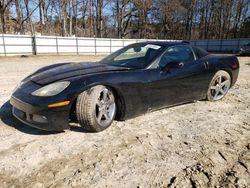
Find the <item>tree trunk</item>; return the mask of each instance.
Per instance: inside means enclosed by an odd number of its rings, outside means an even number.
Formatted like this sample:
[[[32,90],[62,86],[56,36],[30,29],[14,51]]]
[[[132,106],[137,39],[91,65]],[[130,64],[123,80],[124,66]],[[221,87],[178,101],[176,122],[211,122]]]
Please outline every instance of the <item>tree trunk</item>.
[[[47,7],[46,2],[48,1],[43,0],[42,4],[43,12],[43,19],[45,27],[45,31],[47,32],[48,28],[48,18],[47,11]]]
[[[29,0],[25,0],[26,13],[28,24],[29,22],[30,30],[30,34],[33,35],[34,35],[34,30],[31,17],[30,13],[29,4]]]
[[[103,0],[97,0],[97,10],[96,23],[96,27],[97,33],[96,31],[97,37],[101,38],[102,36],[102,14]]]
[[[73,9],[74,9],[74,14],[75,12],[74,16],[75,22],[73,29],[74,27],[74,34],[77,35],[77,22],[78,8],[78,0],[75,0],[75,5]]]
[[[39,14],[40,20],[40,24],[44,25],[44,17],[43,14],[44,16],[43,9],[43,0],[39,0]]]
[[[93,20],[93,0],[89,0],[89,9],[90,23],[90,37],[94,37],[92,36],[96,34],[93,34],[94,29]]]
[[[2,29],[2,33],[5,34],[6,34],[6,26],[5,28],[6,25],[5,20],[5,16],[3,11],[0,11],[1,23]]]
[[[66,0],[63,0],[61,4],[63,17],[62,33],[63,36],[67,36],[68,35],[67,32],[67,4]]]
[[[72,36],[72,0],[69,0],[69,36]]]
[[[2,26],[2,33],[4,33],[5,35],[6,31],[6,20],[5,16],[7,8],[9,11],[10,6],[9,8],[10,3],[14,0],[10,0],[6,1],[2,0],[0,2],[0,17],[2,18],[0,18]]]
[[[121,38],[121,23],[120,8],[120,0],[116,0],[116,15],[117,29],[117,37],[120,38]]]
[[[21,9],[22,5],[22,1],[18,0],[15,0],[16,11],[17,15],[16,22],[17,23],[16,28],[16,32],[22,34],[23,34],[23,30],[22,27],[23,29],[22,22],[23,17],[22,14],[22,7]]]

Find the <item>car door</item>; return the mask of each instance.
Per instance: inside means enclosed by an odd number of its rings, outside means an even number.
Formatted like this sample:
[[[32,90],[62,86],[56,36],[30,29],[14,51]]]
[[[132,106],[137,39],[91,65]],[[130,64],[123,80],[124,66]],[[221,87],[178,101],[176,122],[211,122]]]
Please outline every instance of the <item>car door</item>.
[[[207,75],[207,67],[200,60],[196,58],[191,47],[187,45],[179,45],[168,48],[165,53],[161,56],[157,62],[157,66],[149,68],[147,71],[148,77],[148,91],[147,99],[149,110],[153,110],[165,107],[187,102],[200,99],[204,96],[204,90],[203,81]],[[173,62],[179,63],[179,66],[168,67],[167,71],[163,71],[163,67],[166,67]]]

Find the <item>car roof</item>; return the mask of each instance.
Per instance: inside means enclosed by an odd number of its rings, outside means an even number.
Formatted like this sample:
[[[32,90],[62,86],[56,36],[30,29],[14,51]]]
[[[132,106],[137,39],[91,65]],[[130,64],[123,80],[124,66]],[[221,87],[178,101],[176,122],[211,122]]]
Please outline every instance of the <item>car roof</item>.
[[[149,44],[158,45],[166,47],[177,45],[189,45],[189,42],[187,41],[147,41],[145,42],[140,42],[138,43],[145,44]]]

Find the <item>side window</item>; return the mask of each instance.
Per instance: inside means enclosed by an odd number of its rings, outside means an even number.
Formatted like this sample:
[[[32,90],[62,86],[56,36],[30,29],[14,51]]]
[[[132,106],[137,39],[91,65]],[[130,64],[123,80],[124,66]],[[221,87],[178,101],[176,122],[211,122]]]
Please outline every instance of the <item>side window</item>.
[[[206,51],[202,49],[197,47],[193,47],[193,49],[198,59],[199,59],[207,55],[208,55],[208,51],[207,53]]]
[[[188,63],[194,61],[194,55],[192,49],[188,46],[175,46],[167,49],[166,51],[162,56],[159,63],[160,66],[168,64],[170,62],[179,62]]]

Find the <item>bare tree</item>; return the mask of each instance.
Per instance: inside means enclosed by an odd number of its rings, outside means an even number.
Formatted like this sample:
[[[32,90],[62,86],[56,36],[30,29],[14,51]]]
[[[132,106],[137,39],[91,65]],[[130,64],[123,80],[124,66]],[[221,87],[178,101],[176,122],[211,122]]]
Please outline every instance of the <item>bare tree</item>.
[[[31,36],[32,35],[34,35],[34,29],[33,25],[30,11],[29,6],[29,0],[25,0],[25,2],[26,14],[30,29]]]
[[[6,11],[9,7],[12,1],[13,0],[0,0],[0,16],[2,27],[2,32],[5,33],[6,33],[6,24],[5,20],[6,22],[5,15]]]
[[[16,21],[16,25],[15,32],[23,34],[23,26],[22,22],[23,18],[22,7],[22,1],[20,0],[15,0],[16,13],[17,13]]]
[[[103,19],[102,16],[103,4],[103,0],[97,0],[96,3],[96,33],[97,37],[102,37],[102,27],[103,21],[102,23]]]
[[[90,36],[91,36],[95,35],[93,33],[94,29],[93,20],[93,9],[94,5],[93,4],[93,0],[89,0],[89,13],[90,27]]]
[[[250,14],[249,10],[250,6],[250,0],[156,0],[0,0],[0,7],[1,33],[24,33],[28,30],[31,34],[35,34],[35,31],[50,35],[50,34],[57,35],[70,36],[74,35],[78,36],[95,37],[140,38],[157,38],[180,39],[188,40],[195,39],[220,38],[220,39],[244,36],[249,36],[249,20]]]
[[[72,36],[72,8],[73,10],[72,6],[73,8],[73,4],[72,0],[69,0],[69,36]]]
[[[68,35],[67,28],[67,0],[62,0],[60,1],[61,3],[61,7],[63,20],[62,29],[62,34],[63,36],[67,36]]]
[[[72,28],[75,35],[77,34],[77,24],[78,14],[78,10],[79,4],[81,7],[81,1],[75,0],[73,2],[72,8],[74,20],[71,20],[75,22],[74,23],[72,27],[74,28]]]
[[[240,22],[241,24],[241,20],[245,19],[245,15],[248,9],[249,0],[238,0],[237,6],[235,8],[235,12],[234,21],[233,26],[234,24],[233,31],[233,37],[237,37],[237,35],[239,28],[238,29]]]
[[[114,8],[116,19],[116,28],[117,36],[118,38],[122,38],[126,36],[127,34],[126,32],[127,30],[132,17],[135,16],[134,13],[136,9],[135,8],[131,0],[115,0],[115,8]]]

